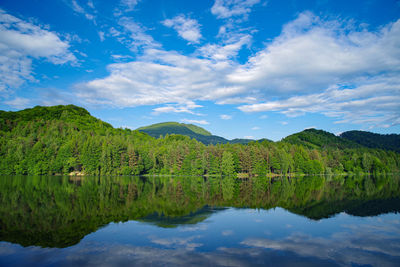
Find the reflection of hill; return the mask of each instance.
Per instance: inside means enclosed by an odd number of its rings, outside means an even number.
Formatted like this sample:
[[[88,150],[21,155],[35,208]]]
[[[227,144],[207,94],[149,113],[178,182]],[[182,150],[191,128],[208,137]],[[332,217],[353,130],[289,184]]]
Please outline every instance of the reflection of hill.
[[[305,207],[297,208],[290,208],[288,209],[290,212],[305,216],[309,218],[314,220],[318,220],[331,217],[341,212],[345,212],[350,215],[363,217],[368,216],[376,216],[381,214],[390,213],[396,213],[400,212],[400,198],[392,198],[388,199],[362,200],[347,200],[335,202],[326,202],[318,203],[315,205]]]
[[[170,217],[163,214],[154,213],[147,216],[138,220],[139,221],[149,223],[165,228],[174,228],[180,225],[193,225],[201,222],[205,220],[210,217],[212,213],[227,209],[223,208],[211,207],[207,205],[194,212],[190,212],[189,214],[177,217]]]
[[[333,216],[338,213],[343,212],[357,216],[372,216],[384,213],[400,211],[400,185],[398,177],[381,176],[377,177],[350,177],[334,179],[323,177],[283,178],[273,180],[255,177],[249,180],[240,180],[232,178],[226,178],[178,177],[149,178],[133,177],[85,177],[75,182],[68,177],[23,177],[15,176],[0,178],[0,240],[16,243],[26,246],[34,245],[46,247],[66,247],[77,243],[86,235],[111,222],[137,220],[163,227],[176,227],[180,225],[201,223],[214,212],[220,210],[210,207],[244,207],[268,209],[276,207],[282,207],[292,212],[316,220]]]
[[[355,205],[348,205],[344,211],[348,214],[361,217],[368,216],[375,216],[386,213],[400,213],[400,198],[392,198],[394,199],[374,200],[365,202],[361,201]]]

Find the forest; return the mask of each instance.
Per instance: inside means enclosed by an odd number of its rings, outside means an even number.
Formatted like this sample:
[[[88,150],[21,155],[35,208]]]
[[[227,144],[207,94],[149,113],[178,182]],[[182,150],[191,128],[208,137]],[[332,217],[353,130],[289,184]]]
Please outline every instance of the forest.
[[[79,243],[83,237],[112,222],[133,220],[142,221],[162,227],[172,228],[180,225],[195,224],[205,220],[214,212],[218,212],[219,207],[254,208],[267,210],[279,207],[313,220],[328,218],[342,212],[356,216],[373,216],[381,214],[400,211],[400,181],[398,176],[387,175],[367,176],[313,176],[293,178],[288,177],[241,179],[236,179],[230,176],[221,177],[200,177],[178,176],[174,177],[104,176],[81,177],[63,176],[16,176],[3,176],[0,182],[0,240],[21,244],[23,246],[66,247]]]
[[[188,136],[173,134],[156,138],[135,130],[116,128],[92,116],[83,108],[72,105],[44,107],[39,106],[15,112],[0,111],[0,174],[45,175],[59,175],[75,173],[90,175],[191,175],[196,176],[235,175],[242,177],[258,177],[282,175],[362,173],[389,173],[400,172],[400,158],[398,152],[376,148],[370,148],[321,130],[310,129],[287,137],[279,142],[272,142],[268,140],[253,141],[247,144],[233,143],[206,145]]]

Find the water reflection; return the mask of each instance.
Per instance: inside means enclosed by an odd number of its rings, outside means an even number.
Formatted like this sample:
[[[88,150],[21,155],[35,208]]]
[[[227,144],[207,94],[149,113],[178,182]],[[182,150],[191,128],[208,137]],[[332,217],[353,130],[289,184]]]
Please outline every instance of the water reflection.
[[[86,177],[79,179],[67,177],[36,177],[15,176],[0,178],[0,240],[16,243],[26,246],[32,245],[46,247],[66,247],[76,244],[86,235],[111,222],[134,220],[152,223],[161,227],[174,227],[185,224],[198,224],[220,209],[213,207],[246,207],[268,209],[281,207],[291,212],[316,220],[330,217],[341,212],[359,216],[372,216],[389,212],[398,212],[400,208],[400,186],[398,177],[387,176],[371,177],[367,176],[361,177],[311,177],[293,178],[240,180],[231,178],[173,177],[151,178],[137,177]]]
[[[0,265],[65,265],[132,265],[192,265],[247,266],[257,264],[322,266],[353,265],[396,266],[400,259],[400,181],[398,177],[389,176],[369,177],[312,177],[242,180],[231,178],[172,177],[85,177],[77,180],[66,177],[14,177],[0,178],[0,242],[0,256]]]
[[[102,266],[141,265],[163,266],[190,265],[235,266],[271,265],[278,266],[357,266],[361,265],[374,266],[398,266],[400,259],[399,219],[397,215],[388,214],[377,217],[371,217],[368,221],[342,213],[334,218],[320,221],[307,220],[303,217],[289,213],[281,208],[256,213],[248,209],[228,209],[214,214],[199,224],[195,231],[188,231],[193,225],[170,228],[162,228],[144,223],[132,221],[124,223],[114,223],[86,237],[77,245],[62,249],[30,247],[24,248],[20,246],[7,243],[0,243],[0,265],[31,265]],[[290,227],[280,222],[284,216],[284,221],[293,223]],[[255,217],[261,220],[256,222]]]

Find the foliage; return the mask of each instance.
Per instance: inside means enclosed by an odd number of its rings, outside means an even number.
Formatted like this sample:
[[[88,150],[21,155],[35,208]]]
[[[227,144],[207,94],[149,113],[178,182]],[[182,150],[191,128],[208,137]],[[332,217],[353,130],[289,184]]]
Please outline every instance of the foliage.
[[[188,136],[195,139],[200,142],[206,145],[213,144],[225,144],[229,142],[231,144],[247,144],[256,140],[250,139],[238,139],[228,140],[222,137],[213,135],[209,132],[203,128],[196,126],[192,124],[188,124],[173,122],[166,122],[162,123],[159,123],[139,128],[136,130],[146,133],[155,138],[164,137],[168,135],[176,134]],[[267,141],[272,142],[267,139],[261,139],[257,141],[260,142]]]
[[[311,129],[307,129],[299,133],[294,134],[287,137],[282,140],[285,142],[296,144],[300,144],[307,147],[312,148],[338,148],[342,149],[347,148],[356,148],[361,147],[353,142],[346,139],[343,139],[331,133],[321,130]]]
[[[340,136],[345,139],[355,142],[363,146],[371,148],[376,148],[388,150],[392,150],[400,153],[400,134],[378,134],[369,132],[361,131],[348,131],[341,134]]]
[[[67,106],[37,107],[16,112],[0,112],[0,174],[29,174],[33,175],[64,174],[79,172],[89,175],[141,175],[145,174],[176,175],[235,175],[240,172],[243,177],[264,177],[268,175],[295,173],[299,174],[346,173],[379,173],[398,172],[400,168],[400,158],[397,152],[366,148],[326,132],[315,130],[307,130],[276,143],[266,140],[244,144],[228,144],[206,145],[185,135],[169,135],[156,139],[144,133],[127,129],[117,129],[91,116],[85,109],[71,105]]]
[[[138,128],[137,130],[148,134],[156,138],[163,136],[163,137],[167,135],[176,134],[188,136],[197,140],[205,144],[227,143],[228,140],[218,136],[214,136],[206,130],[200,127],[196,126],[192,124],[188,124],[173,122],[166,122],[160,123],[144,127]]]
[[[315,220],[329,217],[342,212],[358,216],[369,216],[389,212],[400,212],[400,177],[390,176],[351,176],[338,179],[321,176],[273,179],[257,177],[253,179],[237,179],[231,176],[222,177],[195,177],[181,176],[173,177],[103,176],[90,177],[44,176],[3,176],[0,180],[0,240],[16,243],[26,246],[59,247],[66,247],[77,243],[86,235],[109,223],[130,220],[138,220],[164,227],[174,227],[184,224],[194,224],[207,218],[220,207],[244,207],[268,209],[280,207]],[[225,153],[225,158],[229,158],[229,154]]]

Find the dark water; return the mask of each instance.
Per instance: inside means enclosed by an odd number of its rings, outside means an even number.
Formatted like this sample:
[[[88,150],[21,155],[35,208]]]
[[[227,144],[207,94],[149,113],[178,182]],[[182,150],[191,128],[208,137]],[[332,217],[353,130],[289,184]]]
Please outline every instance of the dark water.
[[[400,179],[396,176],[356,177],[313,177],[241,180],[230,178],[172,177],[153,178],[133,177],[86,177],[82,178],[58,177],[14,177],[0,177],[0,266],[7,266],[169,266],[184,265],[239,266],[267,265],[276,266],[400,266]]]

